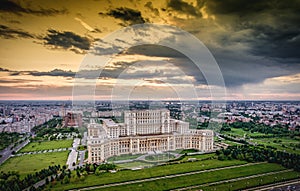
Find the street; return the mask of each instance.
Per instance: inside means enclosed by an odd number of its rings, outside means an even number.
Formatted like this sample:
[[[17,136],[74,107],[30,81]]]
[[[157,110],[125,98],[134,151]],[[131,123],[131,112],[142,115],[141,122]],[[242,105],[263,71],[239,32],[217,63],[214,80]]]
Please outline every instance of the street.
[[[27,138],[27,140],[16,146],[15,148],[11,149],[13,145],[11,145],[0,152],[0,156],[1,154],[2,156],[0,159],[0,165],[8,159],[9,159],[14,151],[16,152],[18,151],[29,143],[30,142]]]

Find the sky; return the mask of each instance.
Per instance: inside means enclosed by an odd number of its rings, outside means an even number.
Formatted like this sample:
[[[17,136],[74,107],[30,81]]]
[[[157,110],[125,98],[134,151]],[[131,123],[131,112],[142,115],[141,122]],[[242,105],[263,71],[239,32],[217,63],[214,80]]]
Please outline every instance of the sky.
[[[73,100],[73,84],[79,85],[83,93],[80,99],[89,99],[93,97],[100,100],[123,99],[158,99],[162,100],[191,99],[208,100],[217,98],[212,96],[212,91],[218,93],[217,99],[238,100],[300,100],[300,0],[221,0],[135,0],[122,1],[114,0],[62,0],[0,0],[0,100]],[[169,47],[158,45],[159,42],[181,43],[175,39],[176,34],[169,31],[154,31],[152,35],[158,34],[152,44],[146,44],[129,47],[130,42],[134,37],[125,38],[120,34],[119,43],[106,47],[104,42],[113,34],[128,27],[149,23],[158,25],[175,27],[192,35],[202,42],[215,60],[224,81],[223,87],[219,84],[211,84],[208,78],[220,78],[219,73],[207,73],[196,68],[198,63],[194,63],[188,56]],[[121,47],[119,52],[110,56],[110,61],[104,65],[96,56],[108,54],[113,48]],[[81,76],[82,66],[88,62],[89,68],[84,68],[86,76]],[[95,86],[95,91],[85,90],[89,86]],[[226,94],[218,94],[222,89],[226,88]],[[96,75],[96,80],[90,77]]]

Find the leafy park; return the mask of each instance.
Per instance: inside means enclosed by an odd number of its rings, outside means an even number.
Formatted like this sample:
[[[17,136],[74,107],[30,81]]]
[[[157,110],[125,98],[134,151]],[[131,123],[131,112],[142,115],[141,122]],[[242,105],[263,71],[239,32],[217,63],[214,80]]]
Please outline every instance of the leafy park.
[[[300,132],[294,131],[290,131],[285,127],[281,127],[277,126],[271,127],[266,125],[260,124],[240,122],[236,122],[232,124],[224,124],[221,129],[221,133],[225,135],[227,140],[231,141],[234,139],[240,139],[239,143],[245,143],[249,142],[253,144],[260,145],[270,146],[275,148],[279,150],[291,153],[300,154]]]
[[[32,142],[27,145],[19,151],[20,153],[31,152],[37,151],[50,150],[64,148],[68,148],[72,147],[73,140],[71,139],[67,139],[69,140],[60,140],[48,141],[44,141]]]
[[[12,171],[16,171],[20,173],[21,178],[26,176],[26,175],[34,173],[48,167],[48,166],[55,165],[65,165],[68,155],[68,151],[67,151],[62,152],[45,153],[30,155],[26,155],[13,157],[8,160],[3,164],[0,167],[0,171],[7,172]]]
[[[9,145],[14,144],[20,143],[21,140],[20,140],[24,135],[14,132],[10,133],[11,132],[1,132],[0,135],[0,151],[4,149],[9,146]]]

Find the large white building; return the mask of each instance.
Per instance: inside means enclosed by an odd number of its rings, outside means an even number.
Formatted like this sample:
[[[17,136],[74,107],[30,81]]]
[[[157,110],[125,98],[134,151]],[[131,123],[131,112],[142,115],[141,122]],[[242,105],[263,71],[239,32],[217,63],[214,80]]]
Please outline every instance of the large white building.
[[[153,151],[167,151],[179,149],[196,149],[202,151],[211,151],[213,148],[213,131],[209,130],[199,130],[189,129],[189,123],[180,120],[170,119],[170,112],[165,109],[159,109],[155,110],[142,110],[124,111],[124,123],[116,123],[110,119],[103,119],[103,124],[92,123],[88,125],[88,163],[99,163],[105,161],[108,157],[124,154],[130,154],[128,153],[136,154],[147,153]]]

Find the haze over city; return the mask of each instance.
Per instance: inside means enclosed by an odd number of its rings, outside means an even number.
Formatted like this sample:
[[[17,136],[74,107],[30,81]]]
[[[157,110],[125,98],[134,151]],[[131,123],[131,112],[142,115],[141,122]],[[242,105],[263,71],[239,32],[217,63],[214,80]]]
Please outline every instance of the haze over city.
[[[300,18],[299,13],[300,1],[279,1],[275,0],[265,1],[248,1],[186,0],[178,1],[174,0],[162,1],[125,1],[121,3],[113,0],[93,1],[36,1],[25,0],[21,1],[0,1],[0,100],[71,100],[74,78],[86,54],[100,41],[108,35],[127,26],[146,23],[161,24],[175,26],[197,37],[211,52],[219,66],[225,82],[227,93],[222,99],[235,100],[300,100],[300,78],[299,51],[300,45],[299,26]],[[161,99],[170,100],[178,98],[172,87],[184,87],[192,85],[198,95],[197,99],[204,100],[211,100],[206,80],[201,73],[193,72],[194,68],[186,64],[192,62],[183,55],[169,48],[153,45],[145,45],[129,48],[113,58],[97,81],[96,94],[96,99],[103,100],[111,100],[112,90],[115,86],[126,89],[131,84],[138,84],[132,92],[132,99]],[[187,99],[191,98],[188,93],[180,98]],[[126,99],[126,97],[119,97],[115,99]],[[161,40],[167,40],[171,37],[166,35],[166,39]],[[124,75],[119,75],[122,71]],[[220,87],[211,87],[217,89]]]

